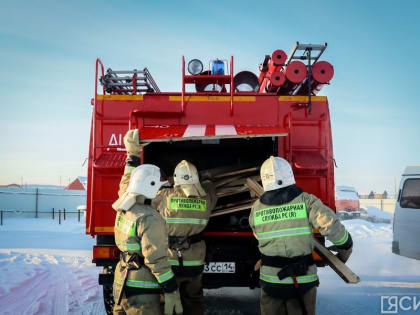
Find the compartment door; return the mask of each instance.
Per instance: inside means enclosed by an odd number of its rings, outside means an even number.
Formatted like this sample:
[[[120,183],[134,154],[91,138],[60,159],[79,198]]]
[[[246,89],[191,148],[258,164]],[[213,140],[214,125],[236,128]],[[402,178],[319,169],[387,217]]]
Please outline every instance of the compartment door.
[[[140,128],[140,142],[144,143],[157,142],[183,141],[190,140],[203,140],[220,139],[239,138],[270,137],[286,136],[289,132],[284,128],[273,125],[263,125],[253,126],[249,125],[245,126],[237,125],[160,125],[158,126],[144,126]]]

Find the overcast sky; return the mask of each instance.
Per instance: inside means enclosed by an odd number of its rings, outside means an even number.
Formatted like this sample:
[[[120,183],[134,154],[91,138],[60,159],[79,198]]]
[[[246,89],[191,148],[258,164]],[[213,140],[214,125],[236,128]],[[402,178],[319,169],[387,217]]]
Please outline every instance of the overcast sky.
[[[91,110],[90,100],[93,95],[94,60],[100,56],[107,67],[130,69],[148,66],[162,91],[179,91],[181,83],[181,55],[206,59],[235,55],[235,71],[250,70],[255,72],[264,55],[279,48],[289,52],[296,41],[307,43],[329,43],[323,58],[334,64],[335,76],[331,84],[320,93],[329,97],[335,156],[338,166],[336,170],[336,183],[340,185],[353,185],[361,192],[388,190],[393,193],[394,184],[407,164],[420,163],[420,109],[419,92],[420,29],[418,1],[266,1],[262,2],[249,1],[73,1],[3,1],[0,13],[0,124],[2,140],[0,150],[0,184],[27,182],[43,184],[59,184],[61,178],[63,184],[79,175],[85,175],[86,169],[82,164],[88,153]]]

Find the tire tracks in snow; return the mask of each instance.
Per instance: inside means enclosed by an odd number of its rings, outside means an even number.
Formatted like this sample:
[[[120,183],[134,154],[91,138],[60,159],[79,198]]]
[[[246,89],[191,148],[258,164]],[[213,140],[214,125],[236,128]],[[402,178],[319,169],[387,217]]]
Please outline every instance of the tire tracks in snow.
[[[8,263],[4,260],[2,270],[8,270],[5,283],[9,280],[13,279],[13,275],[23,268],[31,270],[30,276],[25,273],[20,275],[20,281],[15,282],[5,289],[6,294],[0,297],[0,308],[2,314],[69,314],[105,314],[100,287],[97,283],[97,276],[99,271],[95,266],[86,264],[86,257],[63,257],[42,252],[42,250],[36,250],[36,253],[14,253],[13,250],[10,254],[18,257]]]
[[[41,271],[37,271],[34,276],[27,279],[17,285],[10,288],[10,292],[6,295],[0,298],[0,303],[3,314],[31,314],[27,312],[32,309],[34,312],[34,306],[32,302],[28,305],[27,304],[28,300],[37,300],[45,295],[43,288],[44,284],[48,279],[48,270],[43,270]]]

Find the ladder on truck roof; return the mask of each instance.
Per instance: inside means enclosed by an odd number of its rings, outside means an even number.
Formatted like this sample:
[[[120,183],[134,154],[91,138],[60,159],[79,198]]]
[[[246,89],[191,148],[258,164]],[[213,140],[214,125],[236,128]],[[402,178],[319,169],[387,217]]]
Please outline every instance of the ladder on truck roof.
[[[138,93],[147,92],[161,92],[157,85],[152,76],[146,67],[142,70],[123,70],[115,71],[110,68],[106,71],[106,74],[100,77],[100,82],[103,86],[106,92],[111,94],[134,95]]]
[[[317,62],[325,50],[327,46],[327,43],[315,45],[311,44],[301,44],[297,41],[291,52],[289,55],[288,59],[286,61],[286,65],[287,65],[293,60],[308,60],[312,66],[315,62]],[[312,55],[311,51],[318,51],[318,54],[315,56]]]

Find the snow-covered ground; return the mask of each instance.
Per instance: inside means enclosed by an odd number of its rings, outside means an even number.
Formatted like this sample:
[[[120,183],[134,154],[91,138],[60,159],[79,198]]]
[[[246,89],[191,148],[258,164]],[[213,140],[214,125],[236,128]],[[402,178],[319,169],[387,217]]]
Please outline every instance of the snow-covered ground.
[[[91,263],[91,254],[94,240],[83,234],[84,223],[79,223],[75,220],[64,220],[60,226],[56,220],[47,219],[8,218],[0,228],[0,314],[104,314],[101,289],[97,284],[99,269]]]
[[[420,301],[420,261],[396,255],[391,252],[392,236],[392,224],[373,223],[358,219],[343,221],[343,223],[351,234],[354,241],[353,253],[347,264],[355,272],[360,276],[361,282],[356,285],[347,285],[329,268],[324,268],[319,270],[321,284],[318,291],[317,314],[381,314],[381,296],[408,296],[411,301]],[[420,304],[416,312],[399,310],[398,314],[420,314]],[[407,308],[409,303],[407,299],[402,302],[403,307]],[[389,305],[384,303],[385,307]]]
[[[368,206],[366,207],[367,215],[373,218],[387,220],[392,220],[393,218],[393,214],[381,210],[373,206]]]
[[[84,224],[67,220],[60,225],[55,221],[44,219],[8,219],[0,229],[0,314],[105,314],[102,302],[102,291],[96,282],[100,269],[91,264],[91,250],[94,240],[84,234]],[[406,308],[413,302],[420,301],[420,261],[391,254],[392,225],[373,223],[362,220],[348,220],[343,222],[351,233],[355,243],[353,255],[347,264],[363,279],[358,285],[346,285],[330,268],[320,268],[319,272],[321,284],[318,289],[317,314],[381,314],[381,296],[410,297],[402,301],[402,306]],[[239,315],[258,314],[258,290],[250,290],[246,288],[225,288],[214,290],[206,290],[207,315],[220,315],[224,314]],[[420,313],[420,304],[416,312],[400,310],[399,314],[411,314]]]

